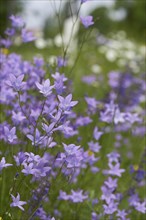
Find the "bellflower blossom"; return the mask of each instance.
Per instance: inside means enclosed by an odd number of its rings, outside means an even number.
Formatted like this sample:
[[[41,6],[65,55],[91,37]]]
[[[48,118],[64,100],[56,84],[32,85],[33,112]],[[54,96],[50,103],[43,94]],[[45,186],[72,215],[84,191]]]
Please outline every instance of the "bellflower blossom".
[[[40,93],[42,93],[45,97],[49,96],[52,92],[52,88],[54,88],[54,86],[50,86],[50,80],[48,79],[44,81],[43,84],[41,84],[37,82],[35,83],[37,87],[40,91]]]
[[[22,206],[26,204],[28,204],[24,201],[20,201],[20,195],[21,194],[17,193],[17,197],[14,197],[11,193],[11,196],[13,201],[10,205],[10,207],[17,207],[21,209],[23,212],[24,210],[24,208]]]
[[[93,136],[95,140],[99,140],[103,133],[103,132],[98,131],[98,127],[95,127],[93,132]]]
[[[58,72],[54,73],[56,74],[52,74],[52,76],[55,80],[55,83],[54,83],[57,94],[61,95],[66,87],[64,86],[64,82],[68,79],[63,75],[65,74],[61,74]]]
[[[135,202],[134,206],[136,210],[142,213],[146,213],[146,202],[141,202],[143,203],[137,202]]]
[[[26,43],[32,41],[36,40],[35,39],[35,37],[34,37],[32,32],[28,32],[26,29],[22,29],[21,35],[22,39],[23,42]]]
[[[63,58],[61,57],[57,57],[57,65],[59,68],[67,65],[67,61]]]
[[[85,26],[83,27],[87,28],[95,23],[93,21],[93,16],[87,16],[85,17],[80,17],[81,23]]]
[[[115,165],[109,164],[110,170],[109,169],[109,174],[116,176],[121,177],[121,173],[125,172],[125,169],[120,169],[120,164],[118,163]]]
[[[9,128],[5,126],[4,129],[5,136],[7,140],[11,143],[16,139],[17,139],[17,137],[15,133],[16,133],[16,127],[14,127],[11,129],[9,129]]]
[[[77,203],[82,202],[88,198],[88,196],[87,195],[83,195],[83,190],[76,191],[72,190],[71,191],[70,199],[73,203]]]
[[[6,35],[11,36],[15,35],[15,29],[13,28],[7,28],[5,32]]]
[[[118,203],[114,203],[111,199],[111,202],[107,205],[103,205],[105,215],[106,214],[112,214],[117,211],[117,209]]]
[[[70,112],[71,108],[77,104],[79,102],[77,101],[71,101],[72,99],[72,94],[70,94],[64,98],[62,96],[58,95],[59,103],[60,101],[59,105],[60,109],[64,111],[65,114],[70,114]]]
[[[28,138],[32,141],[32,145],[38,145],[42,143],[42,139],[45,137],[43,135],[42,137],[38,129],[36,129],[36,131],[34,135],[28,134],[27,135]]]
[[[5,157],[2,157],[1,161],[0,162],[0,171],[4,168],[10,166],[14,166],[12,164],[6,163]]]
[[[18,76],[18,77],[15,76],[11,74],[9,76],[9,80],[7,80],[6,84],[11,87],[16,91],[21,91],[24,87],[26,83],[24,82],[22,82],[24,78],[24,75],[23,74]]]
[[[20,16],[16,16],[12,15],[9,17],[12,22],[12,27],[18,28],[22,28],[24,26],[24,22],[22,18]]]

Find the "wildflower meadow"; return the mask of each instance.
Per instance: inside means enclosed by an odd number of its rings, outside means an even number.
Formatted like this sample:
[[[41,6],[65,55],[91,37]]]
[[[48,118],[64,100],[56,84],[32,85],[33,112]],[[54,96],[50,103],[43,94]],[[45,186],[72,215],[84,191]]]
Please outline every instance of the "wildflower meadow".
[[[76,15],[71,14],[71,29],[66,38],[61,29],[60,9],[56,12],[58,36],[50,41],[40,39],[34,32],[26,28],[25,21],[20,15],[11,14],[8,18],[8,26],[0,40],[1,45],[0,66],[0,101],[1,105],[0,116],[0,220],[136,220],[144,220],[146,216],[146,190],[145,179],[146,175],[145,124],[145,94],[146,90],[145,65],[145,46],[129,40],[124,31],[120,31],[115,34],[110,33],[106,36],[98,31],[97,23],[102,24],[102,19],[91,15],[84,16],[79,14],[81,9],[85,4],[91,4],[91,0],[79,0],[78,9]],[[42,41],[45,49],[36,49],[42,47]],[[70,3],[70,12],[73,7]]]

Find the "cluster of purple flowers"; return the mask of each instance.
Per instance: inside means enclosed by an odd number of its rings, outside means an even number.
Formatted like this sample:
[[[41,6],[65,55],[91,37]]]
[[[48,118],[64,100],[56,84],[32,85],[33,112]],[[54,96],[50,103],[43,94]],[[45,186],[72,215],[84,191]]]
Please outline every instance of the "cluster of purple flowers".
[[[0,174],[4,180],[4,174],[11,171],[11,177],[13,181],[8,182],[7,187],[7,192],[2,193],[2,201],[6,201],[0,214],[4,220],[8,214],[14,219],[39,219],[46,220],[65,219],[64,214],[66,208],[62,208],[62,204],[69,205],[69,209],[80,203],[89,206],[90,219],[94,220],[103,219],[109,219],[128,220],[133,213],[145,214],[145,199],[141,197],[138,193],[139,188],[143,186],[145,176],[144,163],[145,162],[143,156],[137,169],[132,165],[130,172],[122,166],[123,158],[120,153],[120,147],[125,133],[131,130],[132,125],[135,129],[143,126],[143,111],[141,115],[134,111],[136,104],[139,104],[141,99],[136,98],[136,102],[129,102],[129,98],[132,96],[131,91],[142,96],[142,92],[144,89],[144,82],[128,75],[109,73],[109,84],[111,87],[111,91],[108,97],[103,100],[98,100],[94,97],[87,96],[83,99],[87,107],[84,113],[77,114],[73,109],[79,103],[73,99],[73,95],[67,85],[68,79],[62,71],[60,67],[68,65],[60,56],[56,64],[56,69],[48,75],[43,58],[34,57],[33,62],[23,60],[20,55],[13,53],[7,55],[2,52],[0,61],[1,65],[1,92],[0,101],[2,105],[2,110],[3,120],[0,125],[0,130],[1,134],[0,139],[5,148],[0,153]],[[23,20],[18,16],[10,16],[11,23],[11,27],[5,31],[7,38],[1,40],[2,47],[7,47],[11,45],[14,35],[20,33],[23,42],[26,43],[35,39],[32,33],[27,31]],[[128,189],[124,187],[119,187],[125,175],[129,175],[133,184]],[[81,19],[82,24],[87,28],[94,23],[91,15]],[[92,189],[92,180],[90,180],[91,188],[86,180],[89,184],[88,175],[96,182],[99,193],[94,189]],[[112,152],[106,151],[105,139],[107,144],[115,148]],[[111,134],[115,137],[116,142],[107,142]],[[117,104],[118,98],[116,96],[118,89],[121,95],[120,104]],[[109,158],[107,163],[98,163],[104,159],[106,161],[105,157]],[[129,89],[134,83],[137,85],[136,89]],[[85,134],[85,127],[89,127],[88,134]],[[127,87],[129,96],[125,98]],[[70,213],[69,216],[73,219],[74,214]],[[127,207],[121,205],[126,201]],[[89,0],[82,0],[82,4]],[[13,211],[16,206],[21,210],[16,209]],[[108,163],[108,169],[105,167]],[[89,141],[84,142],[84,139]],[[101,180],[98,180],[98,175]],[[20,213],[20,210],[25,211]]]

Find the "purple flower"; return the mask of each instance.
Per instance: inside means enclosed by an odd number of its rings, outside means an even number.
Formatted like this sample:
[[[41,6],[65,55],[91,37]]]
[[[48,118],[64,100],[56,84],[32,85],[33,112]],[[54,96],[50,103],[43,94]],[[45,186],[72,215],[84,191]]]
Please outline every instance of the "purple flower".
[[[58,95],[58,98],[60,102],[59,106],[61,110],[63,110],[65,114],[69,114],[72,107],[76,105],[78,102],[79,101],[71,101],[72,99],[72,94],[69,94],[67,97],[63,98],[62,96]]]
[[[80,17],[81,23],[85,26],[83,27],[87,28],[95,23],[93,21],[93,16],[87,16],[85,17]]]
[[[0,171],[4,168],[10,166],[14,166],[12,164],[6,163],[5,157],[2,157],[1,161],[0,162]]]
[[[82,81],[87,84],[90,85],[94,83],[97,79],[95,75],[90,75],[82,77]]]
[[[109,162],[110,163],[114,162],[118,163],[119,161],[120,156],[119,153],[115,152],[112,152],[108,154],[107,155]]]
[[[116,212],[118,212],[116,216],[121,218],[122,220],[126,220],[126,216],[127,214],[125,210],[121,210],[123,211],[119,210]]]
[[[132,124],[136,122],[141,122],[142,121],[140,117],[139,117],[137,113],[132,113],[134,114],[130,113],[127,113],[129,112],[125,113],[125,120]]]
[[[21,75],[17,77],[11,74],[9,76],[9,80],[5,83],[14,89],[15,91],[19,91],[22,90],[22,89],[26,83],[21,81],[24,79],[24,75]]]
[[[11,14],[10,19],[12,22],[12,26],[16,28],[22,28],[24,26],[24,22],[22,18],[20,16],[16,16],[12,15]]]
[[[7,48],[8,48],[12,45],[12,41],[9,39],[1,39],[0,41],[0,45],[2,45],[6,47]]]
[[[80,167],[81,166],[81,162],[83,159],[82,155],[80,154],[76,155],[72,155],[66,156],[68,157],[64,160],[67,162],[67,168],[71,168]]]
[[[124,119],[125,113],[121,113],[119,109],[117,108],[114,113],[113,118],[114,116],[114,123],[117,124],[120,122],[123,123],[125,122],[125,117]]]
[[[15,29],[13,28],[7,28],[5,32],[5,34],[9,36],[13,36],[15,33]]]
[[[42,143],[43,136],[41,136],[39,131],[37,128],[34,136],[30,134],[27,135],[28,138],[32,141],[32,145],[37,145]]]
[[[15,197],[11,194],[12,199],[13,201],[10,205],[10,207],[17,207],[24,211],[24,208],[22,206],[26,204],[28,204],[24,201],[20,201],[20,195],[21,194],[17,193],[17,197]]]
[[[17,156],[14,156],[15,161],[18,167],[19,166],[23,163],[24,159],[25,161],[25,156],[24,152],[18,152]]]
[[[37,38],[34,37],[32,32],[28,32],[26,29],[22,29],[21,35],[22,39],[23,42],[26,43],[32,41],[33,41]]]
[[[59,199],[64,200],[69,200],[70,196],[71,195],[67,195],[67,193],[62,191],[63,190],[60,190]]]
[[[63,143],[64,148],[66,153],[68,154],[66,155],[72,155],[78,153],[78,151],[80,147],[81,146],[77,146],[73,144],[67,145]]]
[[[40,90],[40,94],[41,92],[45,97],[49,96],[52,92],[52,88],[55,86],[50,86],[50,80],[48,79],[44,81],[43,84],[41,84],[37,82],[35,83],[38,88]]]
[[[116,196],[111,192],[114,190],[110,189],[106,188],[108,187],[102,186],[101,189],[102,189],[102,193],[103,193],[101,197],[101,199],[106,201],[106,202],[108,205],[111,201],[116,199]]]
[[[12,111],[12,119],[14,123],[18,124],[24,120],[25,119],[27,118],[21,113],[23,112],[14,113],[16,112]]]
[[[81,161],[83,160],[83,156],[82,153],[83,155],[82,149],[78,149],[80,148],[80,146],[76,146],[73,144],[68,145],[64,144],[63,143],[64,147],[66,156],[65,162],[66,161],[67,164],[67,168],[71,168],[78,167],[81,165]]]
[[[107,205],[103,205],[105,215],[106,214],[113,214],[116,210],[117,212],[117,205],[119,204],[112,202],[111,202]]]
[[[66,66],[67,62],[64,58],[60,57],[57,57],[57,66],[59,67]]]
[[[98,131],[98,127],[95,127],[93,132],[93,136],[95,140],[99,140],[103,133],[103,132]]]
[[[24,167],[24,170],[23,168],[21,172],[25,174],[25,175],[34,174],[34,168],[33,170],[34,164],[32,163],[29,164],[23,163]]]
[[[81,116],[77,118],[76,121],[76,125],[77,127],[82,126],[88,125],[88,124],[92,122],[92,119],[88,116],[85,117]]]
[[[139,202],[135,202],[135,204],[134,205],[136,210],[142,213],[146,213],[146,202],[141,203]]]
[[[83,190],[76,191],[72,190],[71,189],[72,194],[70,196],[70,200],[75,203],[82,202],[88,198],[88,196],[87,195],[83,195]]]
[[[121,173],[125,172],[125,169],[120,169],[120,163],[118,163],[115,165],[109,164],[110,170],[109,169],[109,174],[114,175],[120,177],[121,177]]]
[[[7,139],[11,144],[16,138],[17,140],[17,136],[15,135],[16,131],[16,127],[13,127],[10,131],[9,128],[5,126],[4,128],[4,132]]]
[[[101,149],[101,147],[98,142],[95,143],[92,141],[88,143],[90,150],[96,153],[100,151],[99,150]]]
[[[117,186],[117,179],[112,179],[110,176],[107,181],[104,182],[104,183],[109,189],[114,190]]]
[[[49,126],[44,123],[42,123],[42,126],[43,130],[48,134],[46,135],[51,135],[53,133],[54,129],[56,123],[54,122],[49,125]]]
[[[128,201],[130,205],[130,206],[134,206],[136,204],[134,203],[139,203],[140,199],[139,200],[138,194],[132,194],[128,200]]]

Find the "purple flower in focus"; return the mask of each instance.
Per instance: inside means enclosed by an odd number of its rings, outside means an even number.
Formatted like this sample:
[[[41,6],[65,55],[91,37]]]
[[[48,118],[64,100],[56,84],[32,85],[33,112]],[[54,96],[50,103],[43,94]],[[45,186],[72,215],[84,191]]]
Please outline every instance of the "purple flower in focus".
[[[90,0],[81,0],[81,4],[82,4],[88,1],[92,1]]]
[[[28,32],[26,29],[22,29],[21,35],[23,43],[24,42],[25,43],[35,40],[37,38],[34,37],[32,32]]]
[[[62,75],[58,72],[54,73],[56,74],[52,74],[52,76],[55,80],[55,88],[58,94],[61,95],[66,87],[65,88],[64,83],[67,79],[64,75],[63,73]]]
[[[50,80],[48,79],[46,80],[45,80],[43,84],[41,84],[37,82],[35,83],[38,88],[40,90],[40,94],[41,92],[45,97],[49,96],[52,92],[52,88],[55,86],[50,86]]]
[[[0,162],[0,171],[4,168],[10,166],[14,166],[12,164],[6,163],[5,157],[2,157],[1,161]]]
[[[55,122],[54,122],[49,125],[49,126],[44,123],[42,123],[42,129],[48,134],[46,135],[51,135],[53,133],[54,129],[54,128],[56,124]]]
[[[22,28],[24,26],[24,22],[22,18],[20,16],[16,16],[12,15],[9,17],[12,22],[12,26],[16,28]]]
[[[97,212],[92,212],[91,215],[91,220],[99,220],[98,216],[99,217],[96,213]]]
[[[67,145],[63,143],[64,148],[66,153],[68,154],[66,155],[70,155],[78,153],[78,151],[80,147],[81,146],[77,146],[73,144]]]
[[[13,127],[10,131],[8,127],[4,126],[4,130],[5,136],[10,143],[12,143],[16,138],[17,140],[17,137],[15,133],[16,133],[16,127]]]
[[[93,16],[87,16],[85,17],[80,17],[81,23],[85,26],[83,27],[87,28],[95,23],[93,21]]]
[[[72,107],[76,105],[78,102],[79,101],[71,101],[72,99],[72,94],[69,94],[67,97],[63,98],[62,96],[58,95],[58,98],[60,102],[59,106],[61,110],[63,110],[65,114],[69,114]]]
[[[17,156],[14,156],[14,160],[15,160],[17,166],[20,166],[23,162],[25,160],[25,156],[24,152],[18,152]]]
[[[114,123],[117,124],[120,122],[123,123],[125,122],[125,117],[124,119],[125,113],[121,113],[119,109],[117,108],[114,113],[113,118],[114,116]]]
[[[23,168],[21,172],[25,174],[25,175],[34,174],[34,168],[33,170],[34,164],[32,163],[29,164],[23,163],[24,167],[24,170]]]
[[[17,207],[24,211],[24,208],[22,206],[26,204],[28,204],[24,201],[20,201],[20,195],[21,194],[17,193],[17,197],[15,197],[11,194],[12,199],[13,201],[10,205],[10,207]]]

